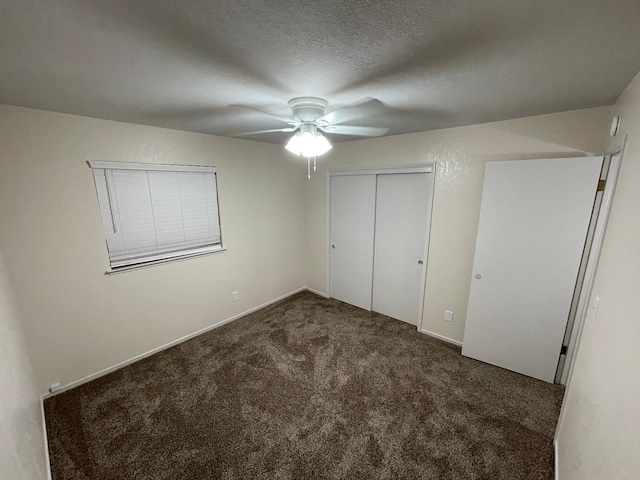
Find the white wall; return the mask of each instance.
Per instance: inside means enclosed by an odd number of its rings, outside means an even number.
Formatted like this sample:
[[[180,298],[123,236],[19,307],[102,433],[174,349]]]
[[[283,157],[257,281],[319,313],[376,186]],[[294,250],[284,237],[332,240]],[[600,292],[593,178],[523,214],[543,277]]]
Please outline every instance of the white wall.
[[[47,112],[0,105],[0,239],[40,392],[55,382],[67,384],[274,299],[304,286],[304,170],[279,146]],[[226,252],[114,275],[104,275],[108,262],[93,179],[87,160],[217,165],[222,234]],[[231,291],[240,292],[240,301],[232,302]]]
[[[628,138],[592,292],[590,305],[594,305],[595,296],[601,298],[596,314],[592,308],[586,318],[567,392],[557,437],[558,442],[559,478],[563,480],[606,479],[640,479],[640,73],[622,94],[614,108],[615,113],[622,116],[621,132],[611,146],[619,144],[621,135],[627,134]]]
[[[337,144],[327,156],[319,159],[318,170],[307,185],[305,213],[307,254],[306,272],[307,286],[327,293],[326,276],[327,253],[326,206],[326,169],[362,165],[386,165],[425,162],[436,162],[435,190],[422,329],[462,342],[471,275],[485,165],[486,161],[531,158],[573,156],[602,153],[606,146],[608,125],[611,117],[610,106],[492,123]],[[454,322],[446,322],[443,318],[445,309],[454,310]]]
[[[3,257],[0,251],[0,377],[2,381],[2,391],[0,395],[0,478],[15,480],[34,480],[46,478],[46,464],[40,406],[40,397],[37,392],[32,368],[27,355],[26,346],[14,306],[9,280],[5,271]]]

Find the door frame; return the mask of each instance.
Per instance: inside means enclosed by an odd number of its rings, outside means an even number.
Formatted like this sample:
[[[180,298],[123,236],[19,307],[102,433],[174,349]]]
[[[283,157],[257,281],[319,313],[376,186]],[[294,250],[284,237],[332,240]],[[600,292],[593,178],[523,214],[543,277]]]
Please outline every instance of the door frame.
[[[609,159],[609,165],[605,178],[606,182],[598,213],[595,217],[596,223],[588,257],[586,263],[585,273],[582,281],[574,320],[571,329],[566,355],[560,371],[556,372],[556,383],[567,386],[573,370],[573,366],[581,334],[588,311],[587,304],[590,298],[598,261],[603,242],[612,201],[619,172],[620,164],[623,154],[626,141],[626,135],[622,144],[604,155],[605,159]]]
[[[428,266],[428,258],[434,193],[436,168],[435,163],[417,163],[413,164],[372,166],[355,166],[327,169],[326,174],[327,195],[326,200],[326,257],[327,273],[326,280],[328,297],[332,299],[331,272],[331,177],[336,176],[371,175],[425,173],[431,173],[429,179],[431,191],[428,200],[427,210],[428,214],[426,225],[424,252],[425,263],[421,277],[419,307],[420,315],[416,327],[419,332],[422,328],[427,270]]]
[[[627,135],[623,135],[621,143],[608,151],[604,156],[611,158],[605,189],[597,221],[598,222],[592,243],[591,251],[589,256],[587,270],[584,277],[580,300],[583,304],[581,310],[577,312],[572,331],[571,338],[574,343],[571,358],[567,355],[561,377],[561,382],[565,387],[565,392],[558,420],[554,434],[553,444],[554,448],[554,478],[558,480],[559,470],[559,436],[565,418],[567,400],[575,365],[575,360],[579,350],[584,325],[587,317],[594,318],[597,305],[591,298],[592,290],[604,238],[606,234],[608,220],[611,208],[621,164],[624,154],[627,139]],[[591,306],[587,309],[585,303],[591,299]]]

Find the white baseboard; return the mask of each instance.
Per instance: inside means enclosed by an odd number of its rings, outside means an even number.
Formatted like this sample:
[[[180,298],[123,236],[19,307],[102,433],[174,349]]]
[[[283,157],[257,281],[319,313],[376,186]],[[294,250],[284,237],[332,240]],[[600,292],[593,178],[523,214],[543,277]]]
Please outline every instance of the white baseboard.
[[[46,399],[101,377],[164,350],[184,342],[237,319],[261,309],[302,291],[309,290],[305,286],[250,309],[204,328],[141,354],[95,373],[65,385],[54,393],[46,393],[42,395],[42,401]]]
[[[326,294],[317,290],[313,289],[309,287],[305,287],[306,290],[311,292],[317,295],[321,296],[325,298],[329,298],[330,297]]]
[[[554,450],[554,478],[555,480],[559,480],[559,465],[558,446],[558,442],[557,438],[554,438],[553,442]]]
[[[52,476],[48,443],[47,430],[44,407],[44,395],[41,395],[40,400],[40,407],[43,437],[44,448],[46,464],[46,475],[47,480],[52,480]]]
[[[462,342],[458,341],[442,335],[423,329],[419,329],[420,332],[426,335],[439,339],[458,346],[462,348]]]

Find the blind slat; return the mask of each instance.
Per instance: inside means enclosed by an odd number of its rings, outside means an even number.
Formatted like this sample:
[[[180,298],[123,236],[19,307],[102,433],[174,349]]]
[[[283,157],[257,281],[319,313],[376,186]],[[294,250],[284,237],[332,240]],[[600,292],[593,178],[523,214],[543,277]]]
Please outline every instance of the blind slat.
[[[159,247],[180,243],[184,244],[185,238],[182,217],[182,210],[180,188],[178,178],[178,172],[148,172],[152,198],[154,209],[154,217],[156,228],[157,245]]]

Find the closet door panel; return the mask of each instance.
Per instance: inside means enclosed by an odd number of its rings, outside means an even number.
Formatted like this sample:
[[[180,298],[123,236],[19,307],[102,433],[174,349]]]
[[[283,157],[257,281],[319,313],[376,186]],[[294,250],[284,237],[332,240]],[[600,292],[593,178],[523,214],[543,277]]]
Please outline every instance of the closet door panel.
[[[373,266],[373,256],[376,188],[376,175],[355,175],[351,176],[331,176],[330,219],[331,244],[330,261],[330,296],[334,298],[367,310],[371,310]]]
[[[378,175],[377,183],[374,262],[373,299],[372,310],[417,326],[421,315],[423,282],[426,268],[425,241],[431,196],[431,185],[428,173]]]

